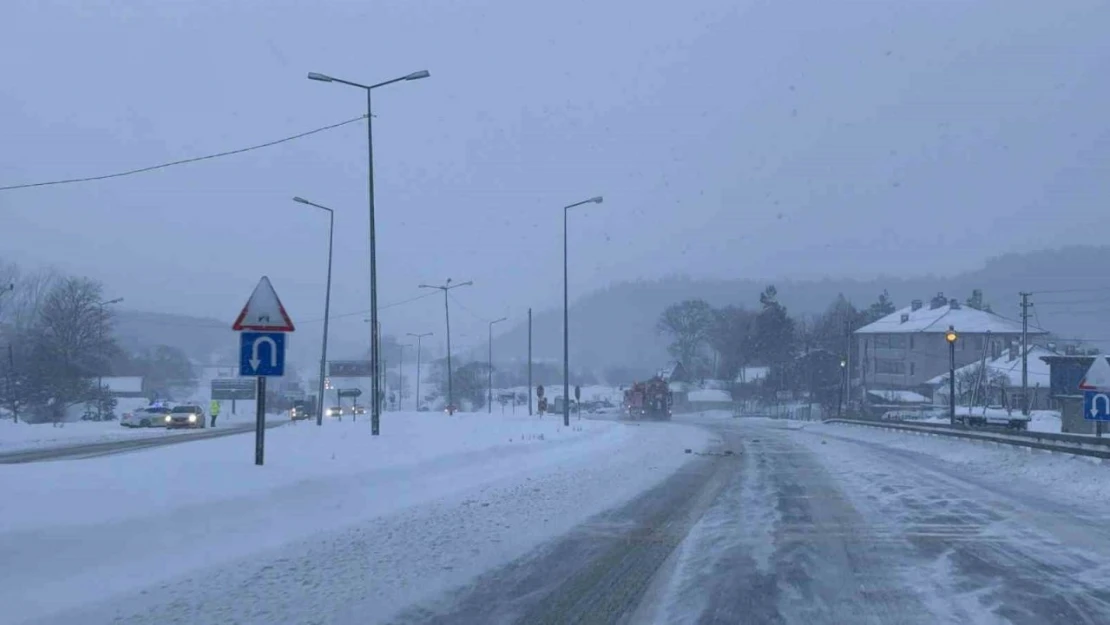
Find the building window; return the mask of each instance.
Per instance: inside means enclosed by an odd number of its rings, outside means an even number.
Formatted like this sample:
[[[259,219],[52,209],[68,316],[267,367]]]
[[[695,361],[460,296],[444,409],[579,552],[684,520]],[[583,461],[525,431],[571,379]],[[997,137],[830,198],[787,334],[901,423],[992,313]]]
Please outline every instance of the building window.
[[[909,339],[909,349],[913,350],[914,348],[914,336],[910,334]]]
[[[885,335],[879,334],[874,337],[874,345],[876,349],[882,348],[886,348],[890,347],[890,335]]]
[[[891,374],[898,375],[905,374],[905,362],[899,360],[877,359],[875,363],[876,371],[877,374]]]
[[[911,376],[915,375],[915,363],[911,362],[909,363],[910,369],[910,374]]]
[[[894,335],[890,335],[889,339],[891,348],[905,349],[907,342],[907,336],[900,334],[896,334]]]

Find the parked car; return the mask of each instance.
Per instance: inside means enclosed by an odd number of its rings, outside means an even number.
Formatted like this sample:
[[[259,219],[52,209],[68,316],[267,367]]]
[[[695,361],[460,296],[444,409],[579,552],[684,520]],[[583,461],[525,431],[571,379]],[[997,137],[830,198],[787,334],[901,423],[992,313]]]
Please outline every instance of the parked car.
[[[170,429],[183,428],[188,428],[199,429],[207,427],[205,412],[201,406],[194,404],[183,404],[173,408],[165,417],[165,421],[166,427]]]
[[[171,411],[170,407],[161,405],[155,406],[148,406],[131,412],[124,413],[120,421],[121,426],[128,427],[165,427],[167,417]]]

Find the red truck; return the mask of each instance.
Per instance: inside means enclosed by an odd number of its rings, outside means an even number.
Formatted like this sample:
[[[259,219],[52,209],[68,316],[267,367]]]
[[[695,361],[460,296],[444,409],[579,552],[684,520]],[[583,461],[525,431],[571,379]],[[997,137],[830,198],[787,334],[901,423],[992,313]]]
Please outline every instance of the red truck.
[[[673,397],[666,381],[659,377],[655,377],[645,382],[635,382],[624,394],[624,404],[629,417],[633,419],[644,419],[669,420],[672,414]]]

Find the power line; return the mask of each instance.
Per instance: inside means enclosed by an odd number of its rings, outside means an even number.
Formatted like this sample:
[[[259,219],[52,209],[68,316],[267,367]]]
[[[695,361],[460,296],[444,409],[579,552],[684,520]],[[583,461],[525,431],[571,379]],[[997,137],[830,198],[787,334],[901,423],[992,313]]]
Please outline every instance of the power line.
[[[130,323],[179,327],[186,327],[220,329],[230,329],[229,325],[217,322],[203,323],[181,323],[168,320],[152,319],[138,319],[132,318],[126,323]],[[379,306],[379,311],[411,303],[435,295],[434,291],[403,300]],[[333,320],[368,314],[369,309],[331,315],[328,319]],[[296,322],[300,325],[323,323],[323,317]]]
[[[1050,290],[1031,292],[1030,295],[1064,294],[1077,293],[1084,293],[1105,292],[1110,291],[1110,287],[1100,287],[1098,288],[1070,289]]]
[[[450,294],[447,296],[461,308],[476,319],[485,323],[489,323],[489,320],[479,315],[471,310],[459,301],[457,298]]]
[[[166,168],[191,163],[234,155],[273,146],[344,126],[365,119],[365,114],[341,122],[317,128],[294,135],[252,146],[201,156],[164,163],[121,172],[97,176],[4,186],[0,186],[0,191],[97,181],[127,176]]]

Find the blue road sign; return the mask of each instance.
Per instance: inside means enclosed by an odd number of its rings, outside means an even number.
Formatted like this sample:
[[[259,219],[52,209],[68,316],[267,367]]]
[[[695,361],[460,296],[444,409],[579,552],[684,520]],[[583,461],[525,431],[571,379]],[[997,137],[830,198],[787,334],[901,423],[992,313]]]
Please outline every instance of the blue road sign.
[[[247,332],[240,332],[240,360],[239,375],[244,376],[279,377],[284,376],[285,360],[285,332]]]
[[[1083,408],[1084,418],[1088,420],[1101,421],[1110,421],[1110,392],[1096,391],[1086,391],[1084,395]]]

